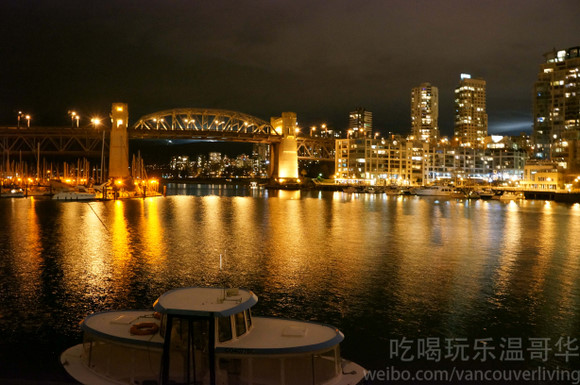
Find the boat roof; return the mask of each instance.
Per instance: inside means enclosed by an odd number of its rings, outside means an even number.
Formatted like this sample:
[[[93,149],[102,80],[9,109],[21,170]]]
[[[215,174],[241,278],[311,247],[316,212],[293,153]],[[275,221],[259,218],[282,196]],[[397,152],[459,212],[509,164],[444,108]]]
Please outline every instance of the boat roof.
[[[151,346],[162,348],[164,339],[157,333],[150,335],[134,335],[130,333],[130,329],[133,325],[144,322],[158,323],[151,310],[126,310],[124,311],[109,311],[93,314],[86,317],[81,324],[81,329],[94,335],[111,340],[138,345]]]
[[[341,331],[333,326],[312,322],[266,317],[252,317],[253,326],[250,332],[239,337],[216,345],[216,352],[221,353],[264,354],[291,354],[318,351],[338,345],[345,338]]]
[[[252,317],[253,326],[249,332],[237,338],[216,344],[216,352],[221,353],[246,354],[292,354],[318,351],[330,348],[337,345],[344,339],[344,335],[336,328],[332,326],[313,322],[266,317]],[[126,310],[124,311],[112,311],[93,314],[84,319],[80,326],[82,330],[96,336],[121,343],[127,343],[138,346],[144,346],[162,349],[164,340],[160,333],[144,335],[135,335],[130,332],[132,326],[143,323],[154,323],[158,325],[160,321],[155,318],[154,313],[150,310]]]
[[[248,309],[257,303],[258,298],[251,290],[207,287],[188,287],[186,288],[180,288],[169,291],[160,296],[153,305],[155,311],[162,313],[175,315],[192,316],[212,317],[219,316],[228,316]]]

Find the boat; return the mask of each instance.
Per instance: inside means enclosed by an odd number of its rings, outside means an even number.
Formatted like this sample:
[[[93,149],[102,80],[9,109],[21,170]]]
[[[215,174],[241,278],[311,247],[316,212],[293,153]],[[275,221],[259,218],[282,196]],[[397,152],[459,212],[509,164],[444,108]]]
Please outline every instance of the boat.
[[[53,194],[52,200],[63,200],[67,201],[68,200],[75,201],[82,200],[93,200],[97,199],[96,193],[77,191],[64,191]]]
[[[525,199],[525,197],[523,193],[514,192],[510,191],[505,191],[499,198],[500,201],[508,201]]]
[[[385,186],[384,192],[388,195],[400,195],[402,194],[402,190],[400,187],[394,186],[387,186],[386,188]]]
[[[414,194],[421,196],[448,196],[452,195],[454,191],[452,187],[439,185],[435,185],[433,186],[425,186],[418,188],[414,188]]]
[[[19,188],[12,188],[14,189],[10,189],[2,190],[0,193],[0,197],[5,198],[20,198],[25,197],[25,194],[23,190]]]
[[[484,190],[479,190],[478,193],[480,197],[480,199],[487,200],[488,200],[492,199],[495,193],[490,189],[482,189]]]
[[[54,200],[93,200],[97,199],[97,194],[94,190],[90,190],[82,186],[77,186],[77,189],[63,189],[55,193],[52,198]]]
[[[82,384],[130,384],[134,385],[195,384],[248,384],[297,384],[347,385],[360,383],[363,379],[365,371],[359,364],[340,358],[339,345],[345,336],[337,329],[328,325],[277,318],[252,316],[251,308],[259,300],[251,290],[208,287],[188,287],[171,290],[161,295],[154,303],[153,310],[115,311],[96,313],[85,318],[80,325],[84,335],[84,342],[68,349],[60,357],[61,363],[69,374]]]
[[[475,190],[471,190],[468,195],[469,198],[475,199],[479,199],[488,200],[493,198],[494,194],[493,190],[487,189],[477,189]]]
[[[470,195],[464,189],[460,188],[455,188],[450,196],[454,198],[462,199],[463,198],[470,198]]]
[[[363,188],[363,192],[365,193],[369,193],[373,194],[375,193],[379,193],[379,189],[374,187],[375,186],[366,186]]]

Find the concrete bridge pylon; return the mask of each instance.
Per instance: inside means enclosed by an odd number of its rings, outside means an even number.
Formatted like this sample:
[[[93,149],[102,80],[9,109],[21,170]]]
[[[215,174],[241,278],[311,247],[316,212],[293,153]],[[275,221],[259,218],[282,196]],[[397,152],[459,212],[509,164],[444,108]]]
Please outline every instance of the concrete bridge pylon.
[[[111,127],[109,153],[109,178],[125,178],[130,176],[129,167],[129,155],[128,132],[127,133],[129,113],[128,112],[128,105],[125,103],[112,103],[111,119],[112,123]]]
[[[292,112],[283,112],[281,117],[271,117],[271,126],[278,134],[282,135],[280,142],[271,144],[271,164],[270,175],[274,178],[278,178],[280,182],[289,181],[295,181],[299,178],[298,167],[297,141],[296,138],[297,120],[296,113]]]

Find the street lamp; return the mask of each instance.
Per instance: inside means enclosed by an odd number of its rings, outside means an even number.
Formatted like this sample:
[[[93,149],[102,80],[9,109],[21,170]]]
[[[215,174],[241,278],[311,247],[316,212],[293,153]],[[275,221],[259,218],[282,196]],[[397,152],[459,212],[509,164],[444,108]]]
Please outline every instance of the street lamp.
[[[26,115],[25,118],[27,121],[27,127],[30,128],[30,123],[31,117],[30,115]]]
[[[100,118],[92,118],[91,121],[92,125],[93,123],[94,128],[97,128],[98,124],[99,126],[101,122]]]
[[[79,125],[80,116],[78,115],[75,116],[76,122],[76,126],[78,129]]]
[[[310,135],[312,138],[313,134],[313,131],[316,131],[316,126],[311,126],[310,131]]]
[[[77,115],[78,114],[74,111],[69,111],[69,113],[71,117],[71,128],[75,127],[74,126],[74,122],[75,118]]]
[[[20,128],[20,122],[22,114],[23,114],[22,111],[18,111],[17,120],[17,128]]]

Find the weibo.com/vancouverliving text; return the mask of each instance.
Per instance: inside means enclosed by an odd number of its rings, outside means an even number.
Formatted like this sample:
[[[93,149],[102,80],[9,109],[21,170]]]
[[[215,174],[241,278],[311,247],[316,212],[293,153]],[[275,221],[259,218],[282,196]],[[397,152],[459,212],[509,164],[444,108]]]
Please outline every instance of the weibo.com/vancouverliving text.
[[[409,339],[403,338],[389,340],[389,365],[383,368],[368,370],[365,375],[365,379],[373,383],[390,382],[420,382],[431,383],[435,382],[488,383],[522,383],[526,382],[537,383],[580,384],[580,370],[575,369],[580,363],[580,352],[578,340],[572,337],[546,338],[483,338],[470,340],[466,338],[429,338]],[[555,359],[565,367],[554,365]],[[419,363],[430,363],[422,369]],[[494,363],[500,363],[502,368],[495,368]],[[506,367],[511,363],[516,364],[514,368]],[[484,368],[474,368],[480,363]],[[517,365],[517,364],[533,363],[532,365]],[[441,369],[438,364],[444,364]]]

